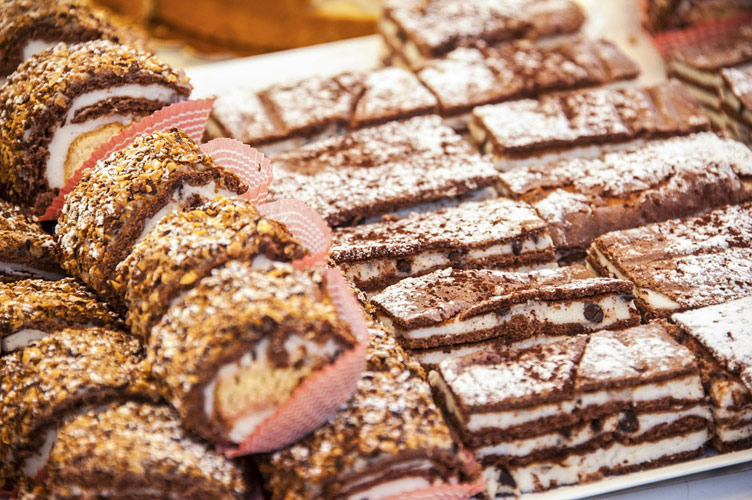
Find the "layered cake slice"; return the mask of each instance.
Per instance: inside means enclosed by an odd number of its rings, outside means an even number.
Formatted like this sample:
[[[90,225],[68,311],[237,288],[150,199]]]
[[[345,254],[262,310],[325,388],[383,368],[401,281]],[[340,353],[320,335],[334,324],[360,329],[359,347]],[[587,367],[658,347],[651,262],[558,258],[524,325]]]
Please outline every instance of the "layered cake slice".
[[[749,69],[752,64],[752,27],[747,24],[733,30],[728,30],[699,42],[686,45],[672,52],[668,67],[668,71],[670,75],[683,81],[692,95],[702,104],[706,112],[715,126],[722,130],[723,124],[723,113],[721,107],[721,89],[724,83],[721,74],[722,68],[735,67],[742,69]]]
[[[143,369],[143,349],[138,341],[126,333],[98,328],[62,330],[22,349],[0,358],[0,457],[0,486],[5,481],[17,481],[21,476],[32,480],[43,470],[56,439],[58,426],[67,418],[111,402],[127,399],[155,399],[156,394]]]
[[[430,488],[432,494],[415,498],[464,498],[473,494],[442,496],[442,486],[456,486],[475,479],[479,471],[469,460],[465,452],[454,442],[442,416],[432,399],[430,388],[419,365],[410,359],[391,336],[373,327],[367,354],[367,368],[351,401],[326,424],[295,444],[259,459],[266,489],[273,500],[293,497],[302,499],[339,498],[378,500],[397,497]]]
[[[634,305],[631,282],[599,278],[582,266],[576,266],[520,273],[485,270],[443,270],[418,278],[407,279],[382,291],[371,299],[379,320],[407,346],[415,357],[427,368],[433,368],[443,359],[465,355],[473,352],[501,350],[549,342],[566,336],[608,328],[619,328],[639,324],[640,318]]]
[[[178,411],[185,425],[216,444],[242,443],[269,417],[274,413],[309,376],[329,366],[357,343],[350,325],[340,318],[326,286],[326,279],[320,271],[297,271],[287,263],[256,270],[251,262],[231,261],[226,266],[215,269],[169,307],[166,313],[150,332],[147,360],[164,396]]]
[[[0,19],[5,20],[0,27],[0,80],[14,71],[21,63],[35,54],[50,48],[59,42],[76,43],[90,40],[105,39],[120,43],[139,43],[134,30],[129,30],[82,0],[6,0],[0,6]]]
[[[0,283],[24,279],[39,279],[56,280],[62,278],[62,271],[58,265],[59,254],[55,240],[18,207],[0,200]]]
[[[247,498],[250,489],[244,479],[245,470],[242,462],[234,462],[226,458],[218,451],[183,428],[177,414],[167,406],[148,403],[128,402],[82,413],[68,420],[57,430],[57,437],[44,470],[42,490],[34,492],[44,498],[66,500],[92,498],[217,498],[243,500]]]
[[[673,341],[663,324],[654,323],[616,331],[603,331],[518,350],[476,354],[443,361],[430,377],[434,390],[459,433],[483,465],[490,498],[505,496],[508,492],[525,493],[600,479],[605,476],[653,467],[698,455],[709,438],[710,415],[695,361],[690,351]]]
[[[335,230],[330,258],[357,287],[365,291],[380,290],[406,277],[419,276],[445,267],[466,268],[530,268],[551,264],[554,258],[554,250],[546,225],[528,204],[500,198],[477,202],[470,202],[433,212],[415,213],[403,218]]]
[[[636,303],[645,317],[668,317],[673,313],[722,303],[752,294],[752,203],[723,207],[697,218],[677,219],[633,229],[608,233],[596,239],[590,247],[587,261],[599,274],[632,281],[635,285]]]
[[[131,144],[101,161],[92,169],[87,170],[67,197],[55,230],[63,258],[63,265],[69,273],[79,278],[117,306],[121,306],[124,285],[116,280],[116,266],[127,257],[136,243],[146,237],[162,218],[173,212],[189,208],[218,196],[233,197],[248,190],[237,176],[217,165],[182,131],[174,129],[167,132],[156,132],[140,136]]]
[[[746,0],[674,0],[670,1],[660,0],[646,0],[644,4],[642,23],[645,28],[652,33],[656,33],[666,30],[672,30],[710,23],[752,13],[752,5]]]
[[[268,153],[281,153],[350,130],[394,120],[433,113],[438,108],[436,99],[411,72],[398,68],[381,68],[365,73],[343,73],[329,77],[318,77],[286,85],[273,86],[257,93],[248,89],[234,88],[220,95],[215,103],[207,129],[208,137],[231,137],[261,149]]]
[[[130,255],[118,265],[115,281],[125,287],[125,304],[128,310],[127,320],[132,332],[147,340],[152,327],[164,314],[171,304],[213,270],[232,260],[245,260],[260,266],[269,261],[290,261],[304,257],[307,252],[282,224],[262,217],[251,202],[238,198],[218,198],[186,211],[173,213],[161,220],[150,234],[135,245]]]
[[[502,194],[529,202],[547,223],[560,261],[569,261],[582,258],[593,240],[606,232],[640,226],[669,219],[694,215],[727,204],[737,203],[752,197],[752,152],[741,143],[721,138],[711,133],[698,133],[686,137],[654,141],[633,151],[609,153],[598,159],[565,161],[552,165],[529,166],[502,173],[499,177],[499,190]]]
[[[473,110],[473,119],[469,126],[472,136],[482,152],[492,155],[497,168],[504,171],[527,166],[540,166],[567,159],[597,157],[609,151],[633,148],[646,139],[674,135],[681,135],[708,129],[710,124],[702,111],[679,82],[671,81],[640,90],[602,88],[542,96],[538,100],[530,99],[480,107]]]
[[[733,301],[673,315],[673,319],[679,326],[684,335],[677,336],[692,350],[697,358],[705,387],[709,397],[715,422],[713,445],[721,451],[739,450],[752,447],[752,327],[749,320],[752,309],[752,296]]]
[[[33,280],[21,280],[10,283],[0,283],[0,354],[4,355],[20,349],[53,333],[66,328],[96,326],[116,329],[123,326],[119,317],[103,303],[98,300],[94,294],[72,278],[62,278],[55,281]]]
[[[460,136],[441,123],[440,117],[433,115],[426,117],[419,117],[356,131],[346,136],[333,138],[273,158],[275,169],[275,180],[270,187],[268,199],[295,198],[304,202],[320,214],[333,226],[347,225],[396,210],[438,200],[458,197],[494,184],[496,174],[492,165],[473,152]]]
[[[585,20],[584,13],[577,3],[569,0],[500,0],[492,2],[476,2],[445,0],[394,0],[386,3],[379,30],[387,46],[411,66],[417,66],[429,59],[439,58],[459,46],[488,44],[520,38],[533,38],[572,33],[578,30]]]
[[[35,55],[19,67],[0,90],[0,149],[3,159],[0,169],[0,183],[4,197],[13,202],[27,205],[41,213],[57,193],[97,148],[132,122],[169,104],[187,98],[192,90],[183,74],[175,71],[149,53],[105,40],[96,40],[73,45],[61,44]]]
[[[634,78],[639,74],[639,67],[612,43],[602,39],[577,38],[556,43],[539,44],[528,41],[520,41],[489,48],[457,48],[444,58],[430,61],[415,71],[418,77],[438,98],[442,114],[454,128],[465,130],[471,119],[470,111],[476,106],[537,95],[546,91],[575,89],[581,87],[604,84]]]
[[[736,139],[743,142],[749,146],[752,145],[752,68],[744,71],[733,68],[721,70],[724,83],[721,93],[721,104],[725,117],[725,124],[723,129]]]

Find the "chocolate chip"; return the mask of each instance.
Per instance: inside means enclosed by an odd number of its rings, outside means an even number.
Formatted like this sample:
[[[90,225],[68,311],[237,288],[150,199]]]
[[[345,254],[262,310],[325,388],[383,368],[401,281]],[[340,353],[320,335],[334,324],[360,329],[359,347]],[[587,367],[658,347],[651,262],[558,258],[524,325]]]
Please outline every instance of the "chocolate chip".
[[[620,297],[622,301],[627,302],[629,302],[635,299],[635,295],[629,294],[625,294]]]
[[[514,480],[508,471],[504,468],[500,467],[498,473],[497,480],[500,485],[511,486],[515,486]]]
[[[584,310],[584,317],[589,321],[594,323],[598,323],[602,321],[604,314],[602,309],[599,305],[590,302],[586,302]]]
[[[639,423],[636,416],[632,410],[626,410],[622,415],[619,422],[618,426],[621,431],[627,433],[633,433],[639,429]]]
[[[510,310],[509,306],[504,308],[502,308],[495,311],[494,312],[497,317],[503,317],[509,314]]]
[[[409,273],[411,270],[411,265],[409,261],[404,259],[399,259],[396,264],[397,269],[401,272],[404,273]]]
[[[517,257],[519,255],[522,249],[522,242],[519,240],[514,240],[511,245],[513,254]]]
[[[453,251],[448,254],[448,258],[450,262],[456,265],[460,264],[463,254],[461,251],[457,250],[458,251]]]
[[[597,433],[601,431],[603,427],[601,419],[597,418],[596,419],[592,419],[590,422],[590,426],[593,431]]]

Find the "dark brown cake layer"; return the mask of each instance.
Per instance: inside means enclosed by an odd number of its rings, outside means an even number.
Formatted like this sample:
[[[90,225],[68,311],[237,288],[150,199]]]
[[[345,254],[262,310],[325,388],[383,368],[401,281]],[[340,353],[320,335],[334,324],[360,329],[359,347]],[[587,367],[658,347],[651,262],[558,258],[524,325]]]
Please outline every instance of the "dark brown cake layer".
[[[297,443],[259,459],[266,489],[274,500],[295,496],[300,499],[337,498],[406,476],[421,477],[430,483],[441,481],[465,481],[475,478],[478,471],[468,462],[466,453],[455,444],[440,412],[432,400],[430,388],[424,378],[424,372],[399,346],[393,338],[380,329],[372,328],[365,372],[352,399],[331,421]]]
[[[694,25],[703,24],[752,13],[752,4],[747,0],[647,0],[642,18],[642,25],[652,33],[656,33],[666,30],[672,30],[686,28]]]
[[[53,49],[34,56],[17,70],[0,90],[0,150],[4,159],[0,172],[0,181],[5,197],[11,201],[31,206],[39,212],[57,191],[48,185],[46,170],[49,153],[48,147],[56,129],[65,119],[75,98],[87,92],[128,84],[147,85],[158,84],[174,90],[178,96],[187,97],[192,90],[184,75],[173,70],[148,53],[104,40],[98,40],[70,46],[59,45]],[[167,102],[149,103],[147,111],[169,103]]]
[[[721,68],[736,66],[752,61],[752,28],[748,26],[742,26],[735,30],[727,30],[721,35],[710,37],[703,41],[686,45],[672,52],[669,67],[669,72],[677,77],[690,80],[691,76],[681,71],[680,65],[702,72],[717,73]],[[698,79],[696,83],[703,86],[703,82]]]
[[[752,203],[724,207],[702,216],[688,219],[677,219],[633,229],[613,232],[599,237],[592,243],[587,262],[603,275],[618,275],[631,281],[637,286],[638,304],[648,317],[664,317],[681,310],[698,308],[740,298],[752,293]],[[648,295],[640,296],[642,290],[652,291],[668,299],[669,305],[657,306]]]
[[[275,182],[270,186],[269,199],[296,198],[306,203],[321,214],[332,227],[350,224],[368,217],[387,213],[394,210],[448,197],[452,198],[492,184],[496,176],[493,167],[472,151],[459,135],[443,125],[439,116],[428,116],[387,124],[354,132],[346,136],[333,138],[273,158],[275,169]]]
[[[476,131],[483,131],[482,149],[497,156],[497,160],[502,162],[498,167],[505,170],[503,160],[521,158],[559,149],[565,150],[581,146],[616,143],[643,138],[650,138],[702,131],[709,129],[709,122],[699,106],[680,83],[672,81],[652,87],[645,88],[643,93],[633,89],[594,89],[543,96],[537,100],[523,100],[478,108],[473,111],[474,140],[480,141],[481,137]]]
[[[583,254],[592,240],[606,232],[640,226],[669,219],[697,214],[730,203],[737,203],[752,197],[752,190],[745,186],[752,173],[752,153],[741,143],[720,138],[708,132],[650,143],[634,151],[610,153],[599,159],[566,161],[554,165],[524,167],[503,173],[499,176],[502,193],[531,203],[549,226],[552,238],[560,253],[567,249],[570,253]]]
[[[55,240],[18,207],[4,201],[0,200],[0,282],[14,281],[18,279],[35,278],[57,279],[63,275],[58,263],[59,254]]]
[[[251,203],[239,198],[233,199],[221,198],[200,205],[191,210],[175,213],[164,218],[151,233],[136,245],[128,257],[118,266],[115,281],[125,287],[125,302],[128,309],[127,319],[132,332],[148,340],[150,330],[166,311],[172,300],[195,285],[215,268],[223,265],[232,260],[252,261],[259,255],[275,261],[290,261],[304,256],[307,252],[287,230],[282,224],[262,217]]]
[[[265,269],[254,269],[250,262],[231,261],[224,267],[215,269],[169,308],[167,312],[151,331],[148,347],[151,370],[157,379],[163,394],[178,410],[185,425],[214,442],[229,443],[229,423],[223,422],[217,411],[209,417],[205,411],[204,388],[216,379],[218,370],[223,366],[239,360],[248,353],[252,354],[262,339],[270,346],[266,354],[268,369],[293,367],[290,353],[285,345],[288,340],[302,344],[299,349],[304,355],[293,368],[301,368],[307,363],[310,372],[320,369],[334,359],[308,352],[302,340],[313,342],[322,350],[327,342],[336,348],[329,350],[334,358],[355,345],[356,340],[348,324],[339,317],[326,288],[325,279],[320,271],[296,271],[289,265],[281,264]]]
[[[525,37],[534,38],[574,32],[579,29],[585,19],[583,11],[575,2],[569,1],[536,0],[487,2],[457,2],[450,0],[394,0],[386,3],[384,13],[385,20],[393,24],[401,41],[410,41],[425,59],[439,57],[459,46],[470,44],[492,43]]]
[[[94,326],[118,329],[123,326],[120,318],[103,303],[98,300],[94,294],[72,278],[63,278],[57,281],[29,280],[21,280],[10,283],[0,283],[0,338],[4,341],[13,334],[25,329],[32,329],[47,333],[52,333],[66,328]],[[0,352],[7,353],[4,344]]]
[[[60,428],[45,471],[44,486],[50,494],[47,498],[64,499],[81,499],[99,495],[113,498],[155,498],[176,497],[193,500],[215,498],[243,500],[247,498],[248,488],[244,480],[244,462],[231,461],[183,428],[177,414],[167,406],[129,402],[121,405],[113,405],[100,412],[94,411],[75,417]]]
[[[154,216],[185,188],[213,184],[215,188],[240,194],[248,188],[235,175],[217,165],[183,132],[174,129],[168,132],[158,132],[141,136],[134,142],[83,174],[81,180],[67,196],[56,230],[66,270],[86,283],[101,295],[119,305],[125,292],[123,284],[114,280],[116,268],[127,256],[144,231],[147,220]],[[194,195],[181,201],[184,208],[203,201],[202,197]]]
[[[0,464],[0,479],[11,479],[16,467],[22,467],[24,458],[37,450],[44,440],[46,428],[62,422],[64,418],[82,407],[95,406],[124,398],[156,398],[156,392],[143,368],[144,351],[139,342],[125,333],[97,328],[68,329],[49,336],[21,351],[12,353],[0,359],[0,434],[3,457],[9,454],[17,459]]]
[[[520,41],[489,48],[483,47],[479,49],[459,48],[449,53],[445,58],[429,61],[416,70],[417,77],[437,96],[443,116],[453,116],[469,111],[476,106],[537,95],[547,91],[566,90],[635,78],[639,73],[639,67],[616,46],[603,39],[578,38],[574,40],[566,40],[553,45],[541,45],[528,41]]]

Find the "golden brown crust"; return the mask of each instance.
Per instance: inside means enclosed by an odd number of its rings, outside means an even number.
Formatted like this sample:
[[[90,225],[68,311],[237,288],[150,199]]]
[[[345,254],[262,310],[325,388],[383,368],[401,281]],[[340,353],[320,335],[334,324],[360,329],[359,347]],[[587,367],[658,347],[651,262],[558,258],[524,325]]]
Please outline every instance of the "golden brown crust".
[[[120,304],[124,291],[121,283],[114,281],[116,267],[130,252],[134,244],[143,231],[146,220],[154,215],[170,201],[175,191],[185,185],[206,185],[213,181],[216,187],[241,194],[247,187],[233,174],[218,166],[182,131],[173,129],[167,132],[157,132],[140,136],[132,144],[112,155],[87,172],[66,199],[56,230],[63,258],[63,266],[71,274],[78,277],[114,304]],[[188,199],[184,204],[188,205],[196,200]]]
[[[20,264],[51,273],[63,274],[58,264],[59,255],[55,240],[19,208],[9,203],[0,200],[0,266],[4,263]],[[13,276],[7,274],[0,268],[0,282],[13,280]]]
[[[258,255],[263,255],[272,260],[289,261],[305,256],[306,251],[284,226],[272,220],[264,219],[250,202],[242,199],[219,198],[187,211],[174,213],[164,218],[151,233],[136,245],[127,259],[118,266],[115,281],[126,288],[125,301],[128,308],[127,320],[132,332],[147,339],[150,330],[166,311],[171,300],[181,292],[187,290],[216,268],[232,260],[250,261]]]

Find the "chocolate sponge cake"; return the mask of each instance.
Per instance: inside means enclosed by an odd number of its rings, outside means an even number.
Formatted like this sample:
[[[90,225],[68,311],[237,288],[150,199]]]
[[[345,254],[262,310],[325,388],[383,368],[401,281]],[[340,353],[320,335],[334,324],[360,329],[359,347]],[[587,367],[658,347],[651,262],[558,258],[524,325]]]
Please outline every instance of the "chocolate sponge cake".
[[[252,203],[239,198],[218,198],[188,210],[174,213],[161,220],[150,234],[137,243],[128,257],[118,265],[115,281],[125,288],[125,303],[128,309],[127,320],[132,332],[147,340],[151,329],[166,311],[172,302],[216,268],[222,266],[231,260],[245,260],[259,266],[268,261],[290,261],[304,257],[306,251],[282,224],[262,217]]]
[[[477,202],[469,202],[433,212],[415,213],[403,218],[335,230],[331,259],[358,288],[367,291],[382,289],[404,278],[423,275],[444,267],[469,268],[532,268],[552,264],[554,256],[553,246],[546,225],[529,205],[503,198]]]
[[[122,283],[115,281],[117,265],[127,257],[136,243],[146,237],[161,219],[170,213],[190,207],[220,195],[230,197],[243,193],[247,188],[238,177],[216,164],[183,132],[174,129],[167,132],[156,132],[140,136],[131,144],[100,162],[92,169],[86,171],[80,181],[67,196],[56,229],[56,234],[63,257],[63,265],[69,273],[79,278],[116,305],[120,305],[125,290]]]
[[[53,333],[66,328],[95,326],[116,329],[123,326],[119,317],[106,305],[98,300],[94,294],[72,278],[63,278],[56,281],[32,280],[21,280],[9,283],[0,283],[0,337],[1,343],[0,354],[4,355],[22,348]]]
[[[478,472],[468,459],[465,452],[455,444],[441,414],[433,401],[422,370],[399,346],[393,338],[380,329],[372,328],[365,372],[351,401],[326,424],[293,445],[260,458],[259,463],[266,488],[272,500],[293,498],[304,500],[327,498],[375,499],[398,498],[468,498],[472,492],[454,496],[441,496],[441,485],[457,485],[474,480]],[[410,497],[411,493],[432,487],[432,495]]]
[[[58,265],[59,254],[55,240],[18,207],[4,201],[0,200],[0,283],[24,279],[43,279],[54,280],[62,278],[62,271]]]
[[[721,90],[721,105],[725,119],[723,129],[734,138],[748,145],[752,145],[752,67],[744,71],[734,68],[728,68],[721,71],[724,83]]]
[[[722,303],[752,294],[752,203],[721,208],[695,218],[671,220],[638,228],[608,233],[596,239],[590,248],[586,263],[602,275],[631,280],[635,285],[637,305],[646,318],[667,317],[674,313]]]
[[[50,449],[55,441],[57,428],[66,418],[84,410],[119,400],[132,398],[149,399],[156,397],[156,391],[149,381],[143,368],[144,351],[139,342],[126,333],[98,328],[63,330],[23,349],[0,358],[0,456],[9,457],[0,463],[0,482],[15,479],[16,473],[32,479],[44,468]]]
[[[10,74],[25,60],[37,53],[50,48],[59,42],[65,42],[70,44],[99,39],[105,39],[120,43],[134,44],[141,41],[134,36],[135,32],[123,26],[84,0],[5,0],[0,7],[0,79]]]
[[[270,187],[268,199],[293,198],[301,200],[319,213],[332,226],[348,225],[396,210],[446,198],[453,198],[494,184],[496,175],[493,166],[484,160],[457,134],[442,124],[440,117],[431,115],[363,129],[342,137],[334,137],[272,158],[275,168],[275,181]]]
[[[583,257],[593,239],[607,232],[635,227],[672,218],[696,215],[717,207],[746,200],[752,198],[752,152],[742,144],[706,132],[685,137],[654,141],[630,152],[614,152],[597,159],[564,161],[553,165],[533,165],[502,173],[499,177],[501,194],[529,202],[547,223],[560,260],[567,261]]]
[[[148,346],[148,363],[165,396],[179,412],[185,425],[213,442],[222,444],[243,443],[265,419],[273,414],[309,375],[329,365],[357,342],[350,326],[339,317],[326,287],[324,275],[319,271],[297,271],[288,264],[279,264],[263,269],[255,269],[251,262],[231,261],[225,267],[215,269],[172,305],[151,331]]]
[[[0,166],[0,186],[5,197],[13,202],[30,206],[39,212],[43,211],[57,192],[98,147],[133,121],[169,104],[188,97],[192,89],[185,77],[146,52],[105,40],[97,40],[73,45],[61,44],[33,56],[19,67],[0,90],[0,150],[3,160]]]
[[[243,463],[233,462],[183,428],[176,413],[167,406],[135,402],[128,402],[84,413],[71,419],[58,429],[57,438],[44,471],[42,495],[48,499],[68,500],[92,498],[111,499],[135,498],[142,499],[176,498],[195,500],[211,498],[246,500],[249,488],[244,480]]]

